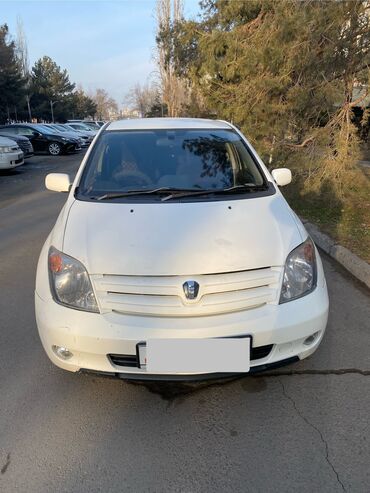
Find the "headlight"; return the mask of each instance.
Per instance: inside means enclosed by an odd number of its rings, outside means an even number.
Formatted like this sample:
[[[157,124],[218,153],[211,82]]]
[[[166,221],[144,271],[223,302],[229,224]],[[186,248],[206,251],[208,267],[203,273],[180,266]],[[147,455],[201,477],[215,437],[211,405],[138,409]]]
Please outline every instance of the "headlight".
[[[14,148],[7,146],[0,146],[0,153],[5,153],[16,152],[17,150],[18,149],[14,150]]]
[[[307,240],[292,251],[288,256],[285,265],[282,289],[280,299],[280,303],[284,303],[301,297],[308,294],[314,290],[316,286],[317,277],[317,273],[315,253],[315,248],[312,241],[309,237]]]
[[[62,137],[61,136],[61,140],[65,142],[68,142],[69,140],[69,139]]]
[[[49,251],[48,261],[50,285],[53,296],[56,302],[75,309],[93,312],[99,312],[99,311],[89,276],[84,266],[77,260],[51,247]]]

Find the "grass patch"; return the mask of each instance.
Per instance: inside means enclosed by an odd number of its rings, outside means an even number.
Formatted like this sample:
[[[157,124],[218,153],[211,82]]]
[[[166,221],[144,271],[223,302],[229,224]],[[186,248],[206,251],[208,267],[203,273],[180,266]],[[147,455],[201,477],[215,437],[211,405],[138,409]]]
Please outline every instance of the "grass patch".
[[[307,190],[302,178],[296,175],[292,184],[283,191],[289,203],[297,214],[315,224],[324,232],[330,235],[333,239],[353,252],[370,264],[370,168],[359,168],[354,171],[352,179],[345,188],[343,196],[338,197],[330,183],[324,183],[318,191]]]

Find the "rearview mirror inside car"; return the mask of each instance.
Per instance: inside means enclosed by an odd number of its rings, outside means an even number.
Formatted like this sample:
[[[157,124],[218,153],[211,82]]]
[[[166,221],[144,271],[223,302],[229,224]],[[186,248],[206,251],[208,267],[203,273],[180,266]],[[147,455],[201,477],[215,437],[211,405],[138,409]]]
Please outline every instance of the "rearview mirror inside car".
[[[275,181],[278,186],[284,186],[292,182],[292,175],[291,171],[287,168],[277,168],[279,169],[274,169],[271,173]]]
[[[51,173],[46,176],[45,181],[45,185],[48,190],[60,192],[69,192],[72,182],[69,175],[64,173]]]

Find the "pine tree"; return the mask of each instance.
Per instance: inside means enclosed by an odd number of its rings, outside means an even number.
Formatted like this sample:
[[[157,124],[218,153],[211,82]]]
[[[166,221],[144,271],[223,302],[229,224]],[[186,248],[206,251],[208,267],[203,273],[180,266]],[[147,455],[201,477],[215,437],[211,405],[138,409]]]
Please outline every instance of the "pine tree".
[[[31,74],[32,82],[32,91],[34,95],[32,99],[33,112],[37,117],[49,120],[53,119],[54,113],[56,119],[62,120],[66,118],[67,108],[72,92],[76,85],[70,82],[68,73],[66,69],[62,70],[50,57],[45,56],[34,63]]]
[[[172,56],[179,74],[188,78],[193,86],[201,95],[209,111],[218,117],[233,121],[244,130],[267,161],[273,161],[274,165],[296,163],[307,167],[309,176],[321,181],[329,178],[340,187],[343,177],[357,157],[357,142],[356,129],[353,124],[353,109],[359,101],[353,101],[354,87],[359,84],[368,85],[370,57],[370,8],[368,2],[359,0],[336,2],[325,1],[319,2],[287,0],[253,0],[243,1],[221,0],[205,0],[201,3],[203,16],[200,21],[182,21],[173,26],[171,34],[175,48]]]
[[[15,118],[17,111],[17,106],[22,103],[24,95],[24,89],[25,81],[22,75],[21,66],[16,54],[16,50],[15,43],[9,39],[9,35],[8,26],[5,24],[0,27],[0,121],[3,122],[11,118]]]

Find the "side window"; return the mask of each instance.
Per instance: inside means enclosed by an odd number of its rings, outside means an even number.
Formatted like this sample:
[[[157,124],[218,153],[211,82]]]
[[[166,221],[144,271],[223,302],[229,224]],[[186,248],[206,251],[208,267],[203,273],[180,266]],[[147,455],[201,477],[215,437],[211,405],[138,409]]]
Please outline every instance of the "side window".
[[[33,134],[33,132],[31,128],[25,127],[18,127],[18,134],[26,136],[32,136]]]

